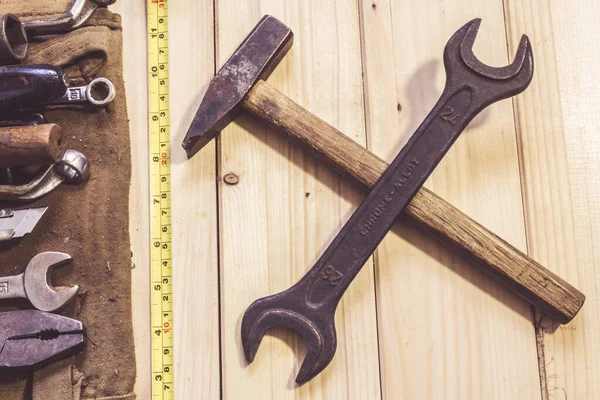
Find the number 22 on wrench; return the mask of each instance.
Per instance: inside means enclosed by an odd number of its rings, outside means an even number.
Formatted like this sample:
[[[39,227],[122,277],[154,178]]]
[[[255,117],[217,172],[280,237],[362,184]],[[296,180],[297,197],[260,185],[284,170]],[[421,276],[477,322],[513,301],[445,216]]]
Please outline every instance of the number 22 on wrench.
[[[337,342],[334,320],[335,310],[347,288],[390,229],[395,220],[409,203],[460,134],[472,119],[488,105],[522,92],[529,84],[533,76],[533,56],[527,36],[523,36],[513,63],[501,68],[490,67],[480,62],[473,54],[472,47],[481,21],[477,19],[466,24],[451,37],[444,50],[444,62],[447,78],[443,93],[430,113],[373,188],[371,192],[309,272],[296,284],[286,291],[255,301],[247,310],[243,318],[241,334],[246,359],[252,363],[266,330],[275,326],[283,326],[299,332],[308,343],[307,354],[296,379],[296,383],[305,383],[321,372],[334,358]]]

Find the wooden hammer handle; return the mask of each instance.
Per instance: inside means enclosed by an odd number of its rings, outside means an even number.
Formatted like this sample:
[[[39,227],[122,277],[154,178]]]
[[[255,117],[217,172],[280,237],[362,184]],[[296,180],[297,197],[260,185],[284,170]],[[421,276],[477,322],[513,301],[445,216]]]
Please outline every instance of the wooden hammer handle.
[[[53,164],[61,160],[65,152],[61,127],[55,124],[42,124],[40,125],[24,126],[4,127],[0,128],[0,167],[14,167],[38,165],[48,165]]]
[[[475,258],[483,270],[499,280],[514,292],[560,323],[566,323],[573,319],[584,303],[586,297],[570,284],[529,257],[427,189],[422,188],[406,209],[405,214],[420,227],[425,228],[451,247],[462,251]],[[312,114],[263,81],[259,81],[247,95],[243,104],[245,109],[254,115],[272,124],[290,136],[301,141],[312,151],[335,165],[368,188],[372,187],[388,166],[387,163],[358,144],[336,129]]]

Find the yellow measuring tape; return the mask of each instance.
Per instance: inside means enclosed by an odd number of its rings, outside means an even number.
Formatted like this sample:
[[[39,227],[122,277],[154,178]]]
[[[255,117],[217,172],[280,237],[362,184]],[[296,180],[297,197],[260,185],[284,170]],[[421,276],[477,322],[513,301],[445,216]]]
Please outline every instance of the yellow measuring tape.
[[[172,270],[171,200],[170,171],[171,156],[169,102],[168,33],[168,0],[147,0],[148,42],[148,65],[150,188],[151,246],[151,307],[152,387],[152,400],[170,400],[175,398],[174,381]]]

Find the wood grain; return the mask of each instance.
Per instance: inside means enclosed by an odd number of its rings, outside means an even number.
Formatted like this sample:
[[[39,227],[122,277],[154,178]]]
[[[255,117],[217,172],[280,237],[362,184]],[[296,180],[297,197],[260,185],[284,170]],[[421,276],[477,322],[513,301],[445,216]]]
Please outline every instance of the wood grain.
[[[188,161],[180,144],[208,83],[214,73],[214,11],[212,2],[189,2],[182,0],[169,0],[169,27],[172,160],[171,180],[172,190],[173,255],[176,399],[217,399],[220,395],[218,265],[216,171],[216,152],[214,144],[210,144],[192,160]],[[149,275],[149,217],[147,105],[146,50],[146,21],[146,3],[118,1],[112,8],[123,15],[124,37],[125,76],[132,141],[133,170],[130,207],[132,247],[134,261],[132,299],[138,375],[136,389],[139,399],[150,399],[151,364],[150,360]],[[188,51],[178,50],[184,42]]]
[[[579,315],[568,326],[558,327],[544,318],[536,323],[542,380],[542,394],[545,399],[600,399],[600,343],[598,332],[600,325],[600,306],[597,300],[600,286],[600,248],[598,242],[600,231],[600,180],[597,175],[600,168],[600,142],[598,138],[600,119],[591,105],[596,104],[600,91],[595,83],[600,65],[600,47],[597,42],[598,32],[596,26],[600,14],[596,3],[583,1],[563,2],[541,0],[507,1],[506,16],[507,30],[509,34],[509,52],[514,52],[521,33],[527,33],[535,47],[536,69],[531,90],[515,100],[526,220],[529,253],[553,270],[579,286],[590,298]]]
[[[539,383],[535,339],[532,334],[531,309],[526,303],[426,236],[408,227],[396,224],[396,228],[378,248],[376,269],[378,310],[379,327],[383,393],[387,398],[506,399],[539,399]],[[443,49],[449,37],[469,20],[480,16],[483,20],[473,51],[486,64],[500,66],[508,64],[506,49],[502,1],[465,1],[445,0],[409,2],[395,1],[363,2],[361,9],[363,22],[363,57],[370,150],[385,160],[391,160],[429,112],[441,93],[445,79],[442,60]],[[470,124],[429,179],[425,186],[522,251],[526,244],[523,222],[519,172],[511,101],[504,101],[490,106]],[[395,76],[392,81],[379,79],[391,75]]]
[[[380,397],[376,312],[372,263],[366,266],[349,289],[336,313],[336,325],[338,329],[338,351],[331,365],[321,374],[307,384],[297,388],[293,380],[307,351],[302,339],[289,331],[278,329],[267,332],[253,364],[245,365],[240,340],[240,321],[245,310],[255,299],[286,289],[301,278],[326,248],[360,199],[356,190],[341,182],[337,176],[275,132],[246,116],[242,116],[220,134],[220,177],[233,174],[240,180],[235,186],[220,182],[221,285],[223,364],[223,397],[234,399],[252,397],[264,399],[313,398],[342,399],[372,399]],[[222,0],[217,7],[218,32],[217,43],[218,65],[222,65],[265,13],[283,20],[295,33],[295,45],[270,78],[271,83],[286,93],[290,93],[309,109],[316,110],[332,123],[355,132],[356,139],[365,142],[363,103],[362,102],[359,24],[357,2],[347,0],[290,2],[253,0],[244,2]]]
[[[50,165],[60,161],[66,150],[63,140],[63,135],[60,126],[53,124],[41,124],[36,126],[20,126],[0,128],[0,167],[11,167],[45,165]]]
[[[132,176],[130,194],[130,234],[132,249],[132,298],[134,337],[136,349],[136,362],[137,376],[135,390],[138,398],[143,399],[151,398],[150,318],[150,260],[149,192],[148,147],[148,112],[146,66],[147,52],[146,39],[146,9],[144,1],[128,2],[119,1],[110,7],[112,11],[117,12],[122,15],[123,33],[124,80],[126,85],[126,94],[131,138]]]
[[[581,308],[585,299],[584,295],[564,280],[535,261],[443,200],[428,189],[423,188],[406,209],[406,213],[416,225],[427,230],[448,245],[474,258],[477,265],[483,268],[484,272],[491,274],[516,293],[561,323],[568,323]],[[269,122],[293,138],[298,140],[318,155],[330,162],[336,167],[368,188],[373,186],[387,168],[388,164],[328,124],[295,103],[280,92],[263,81],[259,81],[244,100],[244,107],[254,115]]]
[[[169,18],[170,76],[172,159],[171,182],[172,186],[173,260],[175,339],[176,399],[217,399],[220,395],[220,371],[219,290],[217,176],[216,146],[214,142],[208,145],[190,161],[180,145],[215,70],[214,36],[215,32],[213,2],[191,2],[183,0],[169,0]],[[185,43],[187,51],[180,51],[180,43]]]
[[[527,305],[416,230],[400,228],[388,236],[376,254],[377,290],[369,267],[354,284],[337,321],[344,334],[335,363],[319,379],[299,389],[290,384],[303,355],[302,340],[280,330],[266,337],[254,365],[246,367],[238,341],[240,314],[254,299],[286,288],[308,269],[361,198],[314,159],[264,126],[244,117],[223,133],[219,159],[213,160],[221,174],[238,173],[241,182],[234,187],[221,184],[219,205],[222,254],[217,260],[214,227],[216,194],[208,183],[216,178],[207,148],[190,162],[182,160],[175,194],[184,212],[177,218],[175,248],[183,256],[175,284],[186,293],[176,298],[177,359],[178,396],[185,398],[446,398],[595,399],[600,392],[600,315],[598,299],[600,253],[599,124],[595,104],[600,95],[594,82],[600,66],[597,25],[599,9],[589,0],[562,2],[551,0],[506,1],[504,11],[499,0],[489,2],[448,0],[412,2],[385,0],[338,2],[255,0],[249,2],[168,0],[172,9],[179,9],[171,23],[171,54],[178,55],[170,73],[181,85],[170,103],[181,120],[172,130],[175,144],[192,116],[209,81],[211,61],[219,66],[266,11],[290,25],[296,34],[295,46],[268,82],[386,161],[393,157],[436,100],[442,86],[441,49],[451,33],[472,17],[484,17],[474,53],[491,65],[506,65],[522,32],[531,37],[537,66],[533,86],[513,102],[498,103],[472,124],[427,184],[447,201],[586,292],[589,300],[571,324],[559,328],[545,320],[538,323],[538,345]],[[124,21],[126,79],[134,162],[131,196],[131,234],[135,267],[133,293],[139,398],[150,399],[147,159],[145,32],[145,3],[120,1],[111,7],[122,14]],[[220,360],[214,334],[221,315],[223,352]],[[215,272],[220,264],[221,308],[215,300]],[[218,25],[214,26],[207,15],[214,2]],[[215,29],[219,31],[214,49],[208,33]],[[219,361],[223,372],[223,389],[218,388]],[[373,329],[375,292],[378,323]],[[536,348],[540,348],[540,370],[536,365]],[[508,35],[508,55],[501,39]],[[376,358],[378,339],[380,347],[379,366]]]

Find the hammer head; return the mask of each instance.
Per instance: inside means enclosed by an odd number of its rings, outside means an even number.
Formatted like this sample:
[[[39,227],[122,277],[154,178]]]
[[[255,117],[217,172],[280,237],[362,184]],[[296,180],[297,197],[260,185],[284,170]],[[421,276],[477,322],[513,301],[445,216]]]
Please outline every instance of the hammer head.
[[[182,144],[189,158],[193,156],[211,140],[239,114],[242,101],[257,81],[267,79],[291,47],[293,43],[293,34],[290,28],[272,16],[266,15],[262,19],[237,49],[212,80],[193,121]]]

